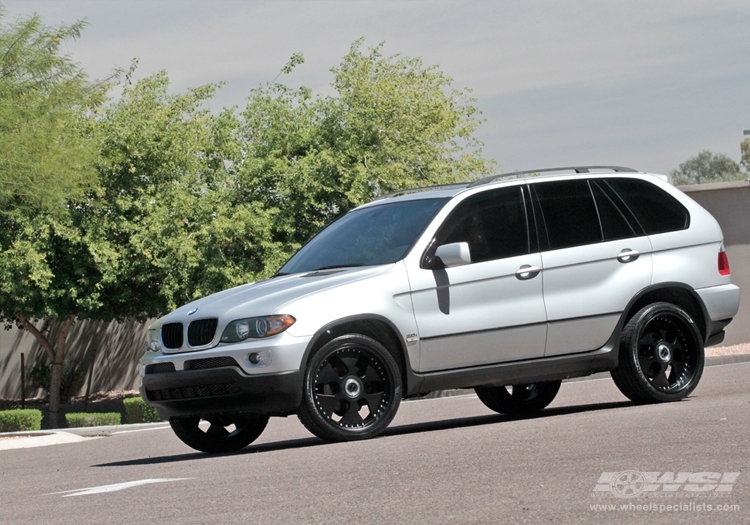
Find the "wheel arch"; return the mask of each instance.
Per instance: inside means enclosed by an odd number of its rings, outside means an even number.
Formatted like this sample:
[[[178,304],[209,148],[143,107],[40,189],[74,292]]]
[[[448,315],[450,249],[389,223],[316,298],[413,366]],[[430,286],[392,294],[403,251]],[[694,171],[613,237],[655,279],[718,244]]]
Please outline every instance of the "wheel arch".
[[[414,384],[414,375],[409,361],[405,343],[395,326],[391,321],[384,317],[376,314],[362,314],[339,319],[331,322],[324,326],[316,332],[308,345],[302,360],[303,370],[307,368],[313,353],[330,341],[340,336],[348,334],[359,334],[367,336],[379,342],[391,353],[399,367],[402,384],[402,396],[410,390],[410,386]]]
[[[643,307],[656,302],[668,302],[684,310],[691,318],[696,325],[704,343],[708,340],[709,334],[707,321],[709,317],[704,304],[694,289],[684,283],[674,282],[664,282],[647,287],[640,291],[631,301],[623,313],[619,330],[625,325],[629,319]]]

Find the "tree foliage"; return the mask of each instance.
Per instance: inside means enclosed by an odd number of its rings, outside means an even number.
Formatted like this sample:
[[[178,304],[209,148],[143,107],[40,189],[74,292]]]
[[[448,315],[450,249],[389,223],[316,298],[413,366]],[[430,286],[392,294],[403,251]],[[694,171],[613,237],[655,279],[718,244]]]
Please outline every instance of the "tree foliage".
[[[59,49],[64,43],[79,36],[84,23],[78,22],[70,26],[62,25],[56,28],[45,26],[37,15],[22,19],[10,24],[3,24],[3,13],[0,6],[0,207],[22,204],[46,208],[62,206],[68,197],[80,194],[95,182],[95,174],[91,164],[97,153],[92,142],[82,131],[82,118],[103,101],[108,82],[91,83],[82,69]]]
[[[465,180],[490,171],[494,165],[481,157],[481,143],[472,136],[480,123],[479,113],[467,91],[451,89],[452,80],[435,66],[423,67],[421,59],[382,55],[382,44],[363,52],[361,40],[356,40],[339,66],[332,68],[334,96],[314,96],[308,88],[293,89],[275,82],[253,89],[242,114],[241,137],[244,155],[239,171],[247,199],[262,202],[265,208],[278,211],[274,237],[290,246],[296,246],[336,216],[379,195],[404,188]],[[282,72],[289,72],[302,58],[296,54]]]
[[[746,139],[740,144],[741,150],[741,160],[740,165],[746,173],[750,172],[750,139]]]
[[[674,185],[687,185],[711,183],[743,179],[743,175],[740,171],[740,166],[733,160],[727,156],[722,154],[712,154],[709,150],[704,150],[696,156],[680,164],[678,169],[672,170],[671,174]]]
[[[169,80],[164,71],[126,87],[120,100],[109,107],[97,124],[97,133],[102,139],[98,169],[103,184],[92,211],[97,220],[90,227],[105,248],[102,255],[113,277],[106,284],[109,297],[107,307],[109,317],[145,317],[160,314],[199,297],[267,275],[266,265],[278,263],[281,248],[271,240],[269,232],[273,212],[263,208],[262,203],[242,198],[235,166],[241,161],[241,149],[237,139],[238,120],[230,109],[215,116],[203,107],[219,86],[209,85],[178,95],[168,94]]]
[[[57,28],[45,26],[37,15],[5,24],[0,10],[0,317],[5,323],[14,322],[31,332],[52,361],[50,393],[50,415],[56,425],[66,338],[77,314],[85,316],[101,303],[97,285],[101,277],[96,267],[91,265],[93,255],[87,244],[87,233],[80,228],[80,220],[70,202],[97,184],[93,163],[97,153],[95,141],[87,132],[86,121],[103,99],[109,82],[91,83],[81,67],[60,51],[62,44],[79,36],[83,22]],[[43,332],[34,325],[33,319],[59,320],[59,330],[54,334]]]

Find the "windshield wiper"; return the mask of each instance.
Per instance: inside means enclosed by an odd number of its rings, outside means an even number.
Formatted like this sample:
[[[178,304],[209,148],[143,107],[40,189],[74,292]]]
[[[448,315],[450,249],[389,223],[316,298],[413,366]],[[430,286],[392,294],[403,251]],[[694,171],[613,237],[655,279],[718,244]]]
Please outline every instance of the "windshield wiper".
[[[359,263],[354,263],[352,264],[346,264],[330,265],[321,267],[314,270],[312,271],[319,271],[324,270],[341,268],[358,267],[364,266],[363,264]]]

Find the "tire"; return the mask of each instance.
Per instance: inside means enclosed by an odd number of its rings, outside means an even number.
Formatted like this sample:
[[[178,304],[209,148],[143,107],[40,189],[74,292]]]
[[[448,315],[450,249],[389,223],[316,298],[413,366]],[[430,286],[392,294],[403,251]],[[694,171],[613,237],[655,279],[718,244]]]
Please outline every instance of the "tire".
[[[509,391],[507,386],[484,386],[474,387],[479,398],[487,407],[496,412],[509,415],[517,415],[533,413],[540,411],[546,407],[553,401],[559,390],[562,381],[557,380],[545,382],[511,386]]]
[[[385,347],[372,338],[358,334],[349,334],[334,339],[323,346],[312,355],[305,373],[303,399],[298,412],[299,419],[310,432],[324,440],[335,442],[361,440],[376,436],[385,430],[395,416],[401,400],[401,374],[395,359]]]
[[[629,319],[622,332],[621,338],[618,368],[611,372],[614,382],[623,394],[636,403],[647,403],[677,401],[689,395],[696,387],[702,375],[705,360],[703,341],[695,324],[691,318],[685,311],[670,303],[660,302],[646,306]]]
[[[170,425],[179,439],[192,448],[207,453],[219,453],[240,450],[258,438],[265,428],[269,420],[268,416],[248,415],[239,415],[235,416],[218,416],[205,419],[209,424],[208,429],[204,431],[199,425],[202,420],[201,418],[170,418]]]

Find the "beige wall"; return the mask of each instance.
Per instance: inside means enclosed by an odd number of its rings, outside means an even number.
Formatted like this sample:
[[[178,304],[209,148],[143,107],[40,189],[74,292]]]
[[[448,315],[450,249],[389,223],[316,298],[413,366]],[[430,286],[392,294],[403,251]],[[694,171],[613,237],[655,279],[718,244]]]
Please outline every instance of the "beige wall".
[[[132,322],[120,324],[84,321],[76,324],[69,338],[69,361],[86,380],[91,362],[95,355],[91,392],[138,388],[137,362],[145,344],[145,333],[147,325]],[[740,286],[742,292],[740,310],[733,323],[728,326],[724,346],[750,341],[750,182],[740,182],[698,186],[680,187],[688,194],[711,212],[721,224],[723,230],[734,283]],[[28,333],[14,329],[0,332],[0,398],[21,398],[20,372],[21,368],[21,352],[25,354],[27,367],[33,366],[44,353]],[[26,396],[31,397],[39,393],[27,387]],[[81,393],[85,393],[85,379],[81,384]],[[53,325],[49,327],[53,334],[57,328]]]
[[[686,193],[714,215],[721,225],[724,235],[724,242],[730,264],[732,281],[741,288],[740,310],[734,320],[726,329],[726,337],[722,345],[727,346],[742,343],[750,342],[750,181],[679,187]]]
[[[94,365],[91,386],[91,393],[115,390],[129,390],[138,387],[137,362],[145,345],[145,335],[147,324],[129,322],[120,324],[116,322],[108,323],[88,321],[78,321],[70,332],[68,340],[69,353],[66,362],[75,368],[81,378],[80,394],[85,393],[90,364],[94,358]],[[46,359],[45,353],[36,342],[35,338],[27,332],[14,328],[9,331],[0,331],[0,398],[12,398],[17,399],[21,397],[21,352],[25,355],[26,371],[41,359]],[[26,396],[33,397],[42,393],[27,385]],[[57,326],[52,322],[46,329],[52,334],[56,334]],[[36,326],[43,327],[41,322]]]

